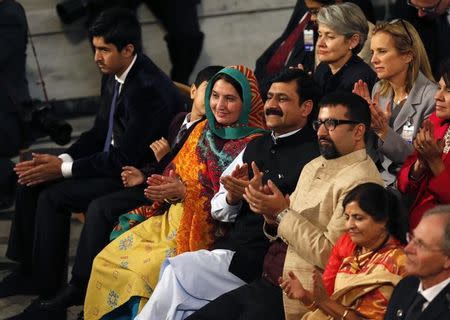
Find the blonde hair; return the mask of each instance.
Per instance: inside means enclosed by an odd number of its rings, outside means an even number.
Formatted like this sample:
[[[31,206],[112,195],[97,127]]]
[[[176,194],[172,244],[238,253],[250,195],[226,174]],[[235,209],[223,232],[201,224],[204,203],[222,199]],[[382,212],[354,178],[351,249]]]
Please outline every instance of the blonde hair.
[[[407,21],[400,19],[396,19],[390,22],[385,22],[377,23],[373,31],[372,36],[379,32],[383,32],[390,35],[393,39],[395,48],[402,54],[412,54],[412,59],[408,67],[406,82],[406,91],[408,94],[415,82],[418,76],[419,71],[423,73],[425,77],[434,82],[435,80],[432,74],[429,60],[422,41],[416,29]],[[392,89],[390,83],[386,80],[380,80],[381,85],[380,90],[380,94],[385,96],[389,94]]]

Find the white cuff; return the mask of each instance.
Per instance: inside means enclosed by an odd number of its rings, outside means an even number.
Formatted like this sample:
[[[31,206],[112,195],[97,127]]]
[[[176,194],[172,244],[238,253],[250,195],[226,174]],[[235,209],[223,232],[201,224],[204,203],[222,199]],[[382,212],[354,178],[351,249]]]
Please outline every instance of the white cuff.
[[[227,203],[226,198],[226,193],[224,193],[219,196],[214,198],[214,201],[211,202],[212,207],[211,212],[212,217],[216,220],[224,222],[234,222],[241,209],[242,205],[242,201],[235,205],[231,205]]]
[[[64,162],[73,162],[73,158],[67,153],[62,153],[64,154],[61,154],[57,157],[59,158]]]
[[[72,171],[73,161],[71,162],[64,162],[64,159],[63,162],[61,165],[61,171],[64,178],[68,178],[72,177]]]

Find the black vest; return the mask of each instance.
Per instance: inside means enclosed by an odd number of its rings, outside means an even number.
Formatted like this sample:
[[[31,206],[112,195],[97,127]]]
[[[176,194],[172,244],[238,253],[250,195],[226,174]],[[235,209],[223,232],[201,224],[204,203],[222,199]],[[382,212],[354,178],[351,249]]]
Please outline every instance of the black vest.
[[[318,143],[316,134],[311,127],[307,126],[298,132],[290,136],[274,140],[270,134],[266,134],[249,142],[243,155],[243,162],[249,164],[249,178],[254,177],[250,165],[253,160],[264,174],[263,179],[264,184],[270,178],[284,194],[291,194],[294,190],[304,165],[319,155]],[[214,249],[226,249],[235,251],[229,270],[243,280],[249,282],[261,276],[264,256],[269,246],[269,242],[263,233],[263,217],[251,211],[245,200],[240,212],[227,235],[215,243]]]

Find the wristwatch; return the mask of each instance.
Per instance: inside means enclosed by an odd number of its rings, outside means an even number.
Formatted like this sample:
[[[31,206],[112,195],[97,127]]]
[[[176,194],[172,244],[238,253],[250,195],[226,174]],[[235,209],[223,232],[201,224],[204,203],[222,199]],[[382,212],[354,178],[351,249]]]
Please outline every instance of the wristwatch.
[[[276,219],[277,224],[280,224],[282,219],[284,216],[289,210],[289,208],[287,208],[285,209],[279,213],[277,214]]]

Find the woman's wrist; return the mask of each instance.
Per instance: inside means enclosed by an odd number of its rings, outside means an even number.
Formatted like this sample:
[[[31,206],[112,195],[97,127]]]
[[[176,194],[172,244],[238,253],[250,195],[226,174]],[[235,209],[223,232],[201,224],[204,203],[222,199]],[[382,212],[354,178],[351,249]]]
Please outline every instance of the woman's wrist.
[[[385,141],[388,134],[388,127],[387,127],[376,131],[377,136],[384,142]]]
[[[308,309],[312,311],[318,308],[318,303],[317,305],[316,301],[311,293],[312,292],[307,291],[307,293],[301,300],[304,306]]]
[[[308,303],[303,303],[305,307],[311,311],[313,311],[317,309],[318,307],[315,301],[313,300],[312,302]]]
[[[323,299],[319,301],[320,300],[316,300],[317,309],[318,308],[324,312],[326,314],[334,318],[335,319],[342,319],[343,316],[345,312],[348,308],[335,301],[327,296]],[[345,314],[345,315],[348,319],[348,316],[347,316],[350,311]]]
[[[419,159],[411,166],[410,171],[408,177],[412,180],[417,181],[421,179],[424,173],[426,168]]]
[[[429,161],[428,165],[434,176],[438,176],[440,174],[445,170],[445,166],[441,158],[430,161]]]
[[[178,196],[181,200],[182,202],[185,199],[187,190],[187,186],[185,182],[180,178],[179,177],[180,184],[181,182],[180,187],[180,191]]]
[[[163,200],[167,203],[172,204],[176,204],[183,201],[182,200],[182,199],[178,197],[174,197],[170,198],[166,198]]]

